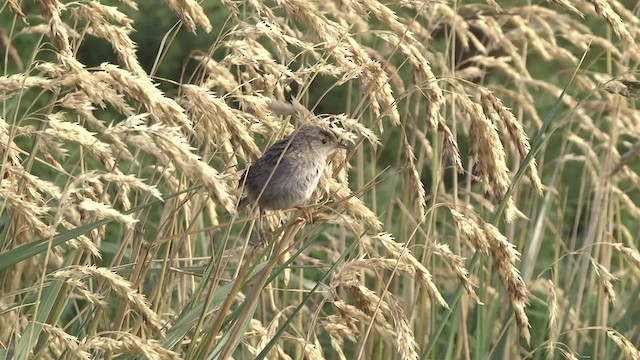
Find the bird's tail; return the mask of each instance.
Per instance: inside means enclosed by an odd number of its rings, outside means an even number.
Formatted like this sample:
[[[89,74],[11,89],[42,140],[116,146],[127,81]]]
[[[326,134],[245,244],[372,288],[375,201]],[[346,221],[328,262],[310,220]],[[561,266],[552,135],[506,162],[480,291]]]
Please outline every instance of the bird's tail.
[[[250,199],[247,197],[243,197],[239,202],[237,206],[237,210],[239,210],[246,206],[246,205],[250,203]]]

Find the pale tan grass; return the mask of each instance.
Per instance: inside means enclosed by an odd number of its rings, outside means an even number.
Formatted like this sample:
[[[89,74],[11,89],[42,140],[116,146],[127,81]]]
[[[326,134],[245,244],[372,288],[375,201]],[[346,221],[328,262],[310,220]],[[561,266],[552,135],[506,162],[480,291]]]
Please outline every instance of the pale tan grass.
[[[344,341],[345,337],[355,344],[359,335],[358,328],[353,323],[344,321],[344,317],[335,315],[329,315],[326,321],[322,321],[322,326],[327,333],[328,333],[331,340],[331,346],[336,353],[337,353],[341,360],[345,360],[347,359],[344,353]]]
[[[434,300],[443,307],[448,308],[448,304],[444,299],[433,281],[433,277],[428,269],[412,254],[410,250],[406,248],[406,244],[398,243],[391,234],[385,233],[380,233],[375,236],[370,238],[364,238],[368,241],[362,244],[371,246],[371,241],[379,241],[387,250],[387,255],[393,259],[397,259],[399,268],[396,269],[403,272],[401,265],[406,266],[408,270],[407,275],[417,278],[419,282]],[[373,251],[371,247],[368,250]]]
[[[613,247],[617,250],[621,252],[629,262],[635,266],[637,270],[640,270],[640,253],[637,249],[629,248],[631,247],[626,247],[621,244],[613,244]]]
[[[465,267],[464,258],[453,253],[447,244],[435,243],[431,245],[431,250],[446,261],[452,271],[458,280],[463,286],[468,296],[478,304],[483,304],[474,289],[477,287],[470,279],[468,270]]]
[[[461,213],[453,209],[449,209],[452,215],[458,232],[461,234],[472,244],[476,251],[480,252],[481,254],[488,255],[489,251],[489,241],[483,229],[475,220],[465,216]]]
[[[390,313],[397,331],[396,345],[403,359],[415,360],[420,359],[418,352],[418,345],[409,321],[405,315],[401,303],[396,296],[387,291],[384,296],[389,304]]]
[[[609,300],[612,304],[615,304],[617,300],[617,296],[613,286],[613,281],[617,281],[619,279],[613,275],[608,268],[601,264],[594,258],[590,258],[590,261],[593,267],[595,273],[604,292],[607,296]]]
[[[9,35],[4,29],[0,29],[0,46],[5,50],[6,54],[11,60],[20,70],[24,69],[24,65],[18,51],[14,46],[11,39],[10,40]]]
[[[374,212],[359,198],[354,196],[349,187],[343,183],[339,182],[332,178],[328,178],[328,184],[329,192],[339,199],[341,205],[349,216],[348,218],[344,218],[337,220],[341,222],[345,219],[356,219],[362,223],[367,231],[376,232],[381,231],[383,227],[382,223]],[[356,226],[359,228],[363,226],[354,224],[349,226]]]
[[[50,228],[48,224],[44,223],[42,219],[49,215],[50,207],[44,205],[40,206],[37,202],[32,199],[25,197],[24,194],[18,193],[13,181],[5,179],[0,182],[0,196],[4,201],[4,206],[9,209],[15,212],[16,216],[14,223],[13,236],[12,236],[15,246],[28,240],[33,236],[45,239],[48,239],[56,234],[55,230]]]
[[[528,43],[544,60],[549,61],[553,58],[550,52],[554,50],[554,46],[541,37],[533,28],[529,26],[530,22],[517,15],[509,17],[509,21],[513,22],[517,30],[509,32],[511,39],[518,39],[525,38]],[[561,54],[565,54],[563,51]]]
[[[493,57],[481,55],[476,55],[467,61],[475,63],[484,67],[490,68],[494,68],[501,71],[507,76],[511,79],[517,82],[521,82],[523,77],[523,76],[514,69],[511,64],[512,58],[507,56],[497,57]]]
[[[2,152],[2,160],[3,158],[2,170],[6,171],[5,167],[14,166],[20,166],[20,155],[21,150],[20,148],[9,135],[10,135],[11,131],[10,127],[1,115],[0,118],[0,149]]]
[[[483,108],[478,104],[472,102],[464,96],[460,96],[461,104],[470,117],[471,123],[469,131],[470,135],[469,142],[469,156],[473,166],[473,172],[477,175],[481,182],[484,191],[492,196],[492,199],[496,202],[502,201],[507,192],[511,182],[508,174],[509,170],[506,163],[506,154],[503,146],[500,140],[495,124],[482,112]],[[510,196],[506,201],[506,205],[504,209],[504,217],[507,222],[512,222],[516,215],[515,205],[513,200]]]
[[[67,284],[71,286],[75,292],[79,294],[80,298],[87,301],[92,305],[96,305],[104,309],[109,305],[104,299],[104,297],[89,290],[88,286],[79,279],[70,278],[66,278],[62,280]]]
[[[418,223],[422,223],[426,217],[426,192],[420,178],[420,174],[416,166],[416,159],[412,148],[405,134],[404,140],[405,158],[405,162],[407,169],[406,175],[408,179],[408,188],[416,195],[414,203],[416,208],[417,215],[416,220]]]
[[[257,159],[261,153],[247,129],[246,122],[241,116],[242,112],[236,111],[227,105],[224,100],[207,91],[205,88],[193,85],[184,85],[182,89],[187,98],[187,108],[197,121],[197,128],[202,130],[195,132],[202,142],[211,141],[217,145],[231,141],[235,144],[240,145],[239,149],[235,146],[236,150],[242,157],[250,159]],[[230,165],[230,158],[224,162]]]
[[[397,94],[402,94],[406,92],[406,88],[404,84],[402,79],[399,74],[399,69],[388,61],[382,54],[374,49],[370,48],[366,48],[367,52],[370,57],[374,60],[378,62],[382,65],[383,69],[389,78],[389,82],[394,89]]]
[[[512,90],[504,86],[491,84],[488,88],[493,92],[511,100],[514,104],[522,108],[526,112],[528,116],[534,123],[537,128],[540,128],[542,125],[542,121],[535,106],[534,100],[530,93],[526,92],[522,93]]]
[[[627,359],[636,360],[640,360],[640,351],[634,346],[632,342],[628,340],[625,336],[614,330],[607,331],[607,335],[623,352],[627,357]]]
[[[429,162],[433,159],[433,149],[431,143],[424,132],[414,127],[409,127],[412,133],[416,138],[420,145],[420,153],[426,157],[426,161]]]
[[[85,148],[98,160],[105,165],[106,169],[112,169],[116,162],[112,147],[96,138],[93,133],[87,131],[85,127],[81,126],[80,124],[64,121],[65,114],[59,111],[58,113],[47,115],[48,127],[44,130],[43,135],[69,142],[75,142],[81,145]]]
[[[452,132],[445,122],[441,116],[438,126],[438,130],[443,136],[444,153],[453,161],[455,168],[457,173],[463,173],[464,171],[461,158],[459,149],[458,144]]]
[[[180,16],[182,22],[187,28],[191,32],[195,34],[196,32],[196,24],[200,26],[208,33],[212,31],[212,26],[201,5],[196,0],[165,0],[169,7]]]
[[[72,248],[81,250],[93,256],[97,259],[101,259],[102,256],[98,248],[96,239],[99,235],[99,230],[94,230],[85,235],[79,236],[67,242]],[[68,208],[64,210],[64,219],[55,222],[63,226],[66,230],[72,230],[83,225],[82,221],[84,213],[81,214],[76,208]],[[63,254],[59,248],[53,248],[52,251],[56,254]]]
[[[490,92],[481,88],[481,94],[482,104],[485,114],[490,118],[495,114],[507,130],[514,145],[523,160],[529,153],[531,149],[529,138],[525,132],[521,123],[518,121],[510,110],[503,106],[502,102]],[[543,192],[543,186],[538,173],[535,157],[529,164],[527,171],[528,176],[534,190],[541,196]]]
[[[128,134],[127,140],[135,144],[161,160],[170,159],[178,170],[191,175],[191,179],[200,181],[211,194],[215,200],[231,213],[235,213],[235,206],[236,200],[232,193],[235,186],[234,177],[227,174],[221,174],[199,158],[199,156],[192,152],[192,148],[178,128],[165,127],[159,124],[148,126],[141,125],[144,117],[130,117],[127,122],[119,124],[111,129],[112,132]]]
[[[68,351],[74,358],[87,360],[91,359],[89,352],[80,350],[80,342],[78,338],[67,333],[62,329],[58,327],[52,326],[48,324],[43,324],[43,330],[51,336],[52,340],[59,342],[64,345],[63,350]],[[63,352],[60,352],[57,356],[61,356]]]
[[[129,34],[133,29],[132,25],[133,21],[124,14],[113,7],[106,6],[94,1],[79,5],[70,12],[79,19],[86,19],[88,23],[87,29],[90,34],[104,39],[108,41],[118,56],[119,62],[127,69],[136,75],[142,76],[146,74],[139,62],[137,56],[137,45],[130,39]],[[116,26],[109,23],[111,19],[122,26]]]
[[[102,180],[117,183],[121,186],[126,186],[147,192],[148,193],[155,198],[162,201],[162,195],[159,190],[155,186],[147,184],[142,180],[133,175],[128,175],[115,172],[117,173],[102,173],[98,175]]]
[[[24,23],[28,23],[26,16],[22,10],[18,2],[18,0],[7,0],[7,3],[11,9]]]
[[[99,132],[103,135],[107,128],[102,121],[96,118],[93,113],[96,109],[91,102],[87,94],[78,90],[77,92],[71,92],[65,95],[61,100],[60,106],[64,108],[69,109],[80,116],[83,120],[87,122]],[[116,138],[112,138],[109,140],[113,141],[112,151],[127,160],[133,160],[133,157],[128,150],[125,143]]]
[[[427,113],[427,121],[433,131],[444,124],[442,120],[441,109],[444,105],[444,99],[442,91],[435,80],[435,76],[432,71],[429,61],[422,55],[425,51],[421,43],[415,38],[413,34],[404,24],[400,22],[396,13],[378,1],[362,0],[363,9],[370,12],[394,31],[395,37],[388,34],[379,34],[379,36],[389,43],[392,48],[397,48],[414,68],[414,76],[417,75],[416,84],[419,88],[426,93],[426,100],[429,105]],[[392,125],[395,120],[395,115],[392,115],[391,119]],[[419,11],[423,10],[423,5],[417,10]],[[455,150],[453,159],[457,159],[455,156]]]
[[[39,0],[38,2],[42,15],[49,23],[51,30],[50,35],[53,39],[53,41],[60,54],[65,57],[72,57],[72,49],[69,40],[69,36],[64,23],[61,18],[62,11],[66,6],[57,0]]]
[[[221,61],[221,64],[228,67],[234,65],[245,66],[246,76],[246,80],[242,86],[250,93],[261,93],[265,96],[280,99],[285,99],[284,94],[283,79],[290,79],[299,83],[303,82],[301,78],[286,65],[274,62],[272,55],[259,41],[251,36],[245,36],[240,39],[232,39],[224,42],[221,44],[232,52]]]
[[[161,320],[157,313],[150,308],[149,304],[143,295],[133,288],[131,283],[114,272],[108,269],[94,266],[71,266],[57,271],[52,275],[56,278],[64,279],[68,278],[77,279],[81,279],[88,275],[104,281],[108,284],[110,288],[130,306],[137,311],[144,320],[156,330],[162,329],[163,325]]]
[[[152,139],[150,135],[152,132],[171,131],[159,124],[155,124],[147,126],[145,121],[150,114],[143,113],[129,117],[123,121],[110,127],[105,132],[106,135],[112,138],[118,139],[122,142],[126,141],[131,144],[155,157],[159,163],[166,164],[170,162],[169,157],[162,150]]]
[[[305,339],[297,337],[292,340],[296,341],[301,347],[302,345],[305,358],[312,360],[324,360],[326,359],[323,354],[324,352],[318,337],[314,335],[313,343],[311,343]]]
[[[587,0],[592,4],[594,9],[596,13],[607,21],[616,34],[628,44],[631,45],[636,45],[633,37],[629,32],[625,24],[620,16],[613,10],[611,6],[607,0]]]
[[[52,182],[41,179],[38,177],[25,171],[23,167],[18,165],[6,166],[4,170],[9,177],[15,179],[20,179],[20,183],[23,183],[23,188],[30,198],[35,203],[44,207],[51,198],[59,200],[62,195],[61,189]]]
[[[207,75],[201,86],[210,89],[215,87],[220,89],[222,92],[240,96],[242,94],[240,86],[235,77],[228,68],[206,55],[195,55],[191,57],[202,66]]]
[[[344,341],[345,337],[355,344],[359,335],[358,327],[353,323],[345,320],[344,316],[330,315],[322,322],[322,326],[329,335],[332,348],[334,349],[341,360],[345,360],[347,359],[344,352]]]
[[[163,92],[159,90],[149,77],[142,75],[135,75],[116,66],[108,64],[103,64],[99,68],[107,74],[113,82],[112,84],[120,92],[125,94],[138,103],[144,105],[154,122],[171,126],[178,126],[186,132],[193,133],[193,123],[186,115],[184,109],[178,105],[175,101],[164,96]]]
[[[576,86],[585,91],[592,91],[597,90],[598,86],[595,80],[590,76],[581,74],[577,74],[574,78],[574,83],[575,81]],[[594,93],[594,97],[584,103],[586,108],[590,108],[592,102],[596,102],[601,98],[600,94]],[[628,109],[620,109],[624,111]]]
[[[548,290],[547,302],[549,315],[548,326],[547,326],[549,333],[548,338],[547,355],[547,359],[553,359],[557,341],[560,333],[560,328],[557,323],[558,319],[559,307],[555,284],[551,280],[547,280]]]
[[[368,324],[372,322],[374,327],[384,339],[391,343],[395,343],[397,333],[384,317],[378,312],[379,316],[372,317],[371,314],[368,314],[359,307],[348,304],[341,300],[333,301],[333,305],[334,305],[345,322],[350,322],[354,327],[357,322],[361,322],[364,324]]]
[[[173,359],[177,360],[183,358],[177,353],[161,346],[157,340],[146,340],[132,334],[124,332],[118,332],[116,333],[103,333],[89,339],[80,346],[80,349],[85,349],[95,351],[99,350],[110,351],[116,354],[120,354],[143,355],[150,359],[158,360]],[[111,335],[115,335],[115,339],[109,336]]]
[[[36,25],[25,27],[16,33],[16,35],[33,34],[42,34],[50,36],[51,27],[46,24],[39,24]],[[66,24],[63,25],[67,27],[66,30],[70,39],[79,39],[81,36],[77,31]]]
[[[462,69],[458,70],[457,70],[455,74],[457,79],[462,80],[469,81],[473,81],[478,78],[480,78],[484,76],[485,72],[481,67],[477,66],[469,66]]]
[[[0,93],[2,99],[9,99],[11,96],[16,95],[15,91],[25,88],[33,87],[37,87],[50,88],[51,80],[43,77],[37,76],[29,76],[22,74],[12,74],[14,75],[4,76],[0,77]]]
[[[495,269],[505,288],[514,312],[516,323],[522,337],[529,343],[531,339],[529,327],[529,321],[527,316],[525,310],[529,303],[528,290],[522,278],[518,269],[515,265],[518,260],[520,255],[513,244],[507,240],[505,236],[501,234],[499,230],[489,223],[485,223],[483,229],[486,235],[489,245],[491,256]]]
[[[0,311],[2,315],[0,317],[0,342],[9,343],[15,332],[18,333],[22,332],[30,322],[30,319],[19,311],[19,309],[8,305],[8,301],[14,301],[4,296],[0,298]],[[11,273],[16,274],[15,270]]]
[[[640,206],[636,205],[634,201],[630,198],[629,194],[623,191],[619,188],[615,186],[611,186],[609,189],[613,198],[613,196],[624,205],[626,210],[633,216],[640,216]]]
[[[508,39],[496,18],[480,15],[476,18],[470,20],[470,24],[474,27],[482,31],[488,38],[492,40],[492,43],[487,46],[488,51],[498,47],[507,54],[509,58],[512,62],[512,66],[504,67],[502,69],[508,69],[509,72],[515,73],[518,80],[531,78],[525,62],[519,49]]]
[[[236,33],[241,37],[245,34],[257,39],[261,36],[266,36],[272,41],[276,51],[272,56],[281,58],[288,63],[294,60],[296,56],[289,49],[290,46],[294,46],[318,61],[321,57],[317,52],[312,43],[305,41],[297,36],[290,36],[297,34],[285,23],[278,21],[275,17],[267,21],[260,22],[254,25],[250,24]],[[270,18],[272,17],[271,8],[263,16]],[[299,71],[295,71],[296,75],[301,73]],[[267,7],[262,6],[263,9]]]
[[[294,131],[294,126],[287,121],[283,121],[280,116],[296,115],[296,120],[300,115],[297,113],[302,109],[287,102],[279,101],[259,95],[254,96],[244,95],[238,98],[241,108],[245,111],[243,116],[250,120],[247,130],[251,133],[256,133],[269,140],[274,141],[274,134],[280,134],[287,135]],[[303,111],[307,111],[305,107]]]
[[[583,18],[584,18],[584,14],[579,10],[568,0],[549,0],[549,2],[553,2],[558,4],[574,13],[579,16]]]
[[[78,208],[89,213],[95,215],[99,219],[111,218],[126,225],[131,226],[137,223],[138,219],[135,218],[131,215],[125,215],[109,206],[101,203],[86,199],[78,204]]]
[[[559,352],[566,358],[564,359],[573,360],[579,360],[577,356],[572,351],[568,349],[566,350],[562,348],[559,348]]]
[[[101,71],[90,72],[84,69],[84,65],[80,63],[73,57],[59,55],[64,66],[52,63],[39,63],[36,67],[38,70],[47,73],[51,79],[48,86],[53,89],[60,88],[70,88],[77,87],[88,96],[92,103],[103,108],[108,104],[114,107],[117,111],[126,116],[130,116],[134,114],[134,110],[125,100],[122,94],[118,92],[116,87],[111,77],[107,74]]]
[[[462,45],[462,49],[468,49],[470,41],[477,48],[480,53],[486,54],[486,50],[484,46],[470,30],[468,21],[458,13],[451,7],[447,4],[437,2],[433,4],[433,18],[449,25]],[[412,27],[412,31],[417,32],[418,29]],[[415,22],[415,26],[419,26],[417,22]],[[420,4],[415,6],[420,6]]]
[[[320,12],[314,4],[304,0],[289,0],[281,2],[285,11],[289,14],[296,17],[301,23],[307,26],[325,43],[327,48],[331,49],[330,53],[331,57],[342,69],[344,75],[342,81],[346,81],[358,76],[362,78],[364,94],[369,94],[370,106],[375,118],[379,119],[383,115],[388,115],[392,124],[398,124],[400,120],[398,111],[387,76],[380,64],[373,61],[362,46],[348,36],[348,30],[328,19]]]
[[[120,2],[121,2],[128,7],[134,10],[138,10],[138,6],[135,0],[120,0]]]
[[[276,314],[266,329],[259,321],[252,319],[248,330],[250,332],[251,337],[258,336],[256,345],[254,346],[247,344],[247,348],[252,355],[257,356],[266,346],[273,337],[280,324],[280,318],[284,316],[282,311]],[[276,344],[268,354],[270,357],[277,356],[278,353],[283,353],[282,347]]]
[[[226,262],[214,276],[212,293],[232,275],[245,251],[226,213],[235,211],[238,166],[261,156],[255,138],[270,144],[310,119],[333,127],[341,141],[358,145],[351,166],[341,153],[331,159],[317,191],[316,221],[331,226],[295,262],[300,268],[284,270],[277,281],[253,291],[258,309],[248,331],[232,327],[229,334],[242,345],[234,355],[257,355],[271,339],[301,297],[284,294],[297,279],[303,292],[318,271],[326,271],[355,240],[362,249],[333,274],[327,306],[309,302],[270,352],[269,358],[321,357],[332,352],[337,359],[351,359],[359,348],[363,358],[383,348],[381,355],[414,360],[427,340],[438,344],[431,356],[440,352],[448,330],[434,340],[434,321],[424,317],[460,283],[473,299],[475,275],[469,275],[461,255],[474,250],[491,257],[499,282],[504,285],[522,336],[528,341],[527,290],[516,268],[518,256],[515,245],[528,238],[531,224],[506,225],[504,235],[476,215],[494,213],[511,183],[507,160],[514,166],[531,151],[525,130],[542,125],[538,107],[561,94],[563,85],[532,70],[552,64],[564,80],[589,44],[608,59],[606,73],[599,73],[600,62],[581,71],[563,100],[573,134],[562,134],[562,140],[580,155],[565,153],[553,160],[544,145],[537,157],[547,174],[554,167],[559,175],[549,189],[562,196],[556,211],[560,215],[573,198],[566,198],[565,164],[585,169],[578,206],[589,201],[593,178],[601,177],[612,165],[602,162],[602,152],[611,153],[611,162],[618,162],[618,151],[640,135],[633,100],[619,102],[620,95],[605,94],[612,75],[630,73],[638,56],[628,42],[607,39],[574,13],[594,15],[593,4],[605,4],[598,16],[615,24],[615,13],[633,39],[640,33],[639,19],[618,0],[557,1],[561,6],[513,4],[499,14],[496,5],[409,1],[383,3],[371,0],[321,3],[302,0],[223,2],[231,14],[207,56],[197,51],[198,71],[185,82],[167,79],[179,91],[175,101],[157,89],[158,84],[135,66],[136,47],[129,37],[134,25],[124,13],[96,2],[38,1],[48,25],[14,28],[27,41],[39,41],[29,33],[48,34],[58,51],[56,63],[36,62],[34,71],[0,77],[0,98],[21,103],[11,126],[0,120],[0,153],[3,159],[0,192],[3,209],[11,214],[8,248],[65,229],[77,228],[96,218],[111,217],[126,223],[115,265],[134,266],[133,283],[118,284],[106,274],[77,270],[63,278],[72,289],[66,299],[96,329],[109,329],[111,310],[102,306],[104,291],[123,299],[113,327],[125,334],[101,333],[68,344],[94,356],[142,355],[151,358],[176,358],[201,347],[207,333],[190,333],[166,354],[160,344],[145,338],[161,339],[161,332],[145,312],[178,314],[200,279],[181,273],[215,249]],[[558,340],[569,340],[571,349],[589,349],[592,344],[567,328],[557,311],[564,310],[571,328],[589,328],[593,314],[606,314],[600,309],[575,308],[563,287],[544,282],[545,271],[532,290],[546,292],[549,311],[548,330],[549,353],[575,359],[575,355]],[[441,164],[432,154],[444,154],[459,171],[463,170],[458,147],[467,135],[479,177],[442,181],[444,172],[435,168],[437,202],[451,207],[454,224],[439,226],[442,208],[427,209],[425,188],[420,179],[423,164]],[[599,279],[582,295],[589,304],[601,285],[607,295],[613,292],[613,275],[620,277],[619,301],[624,306],[627,281],[634,281],[639,261],[630,224],[615,224],[617,243],[611,243],[627,260],[612,268],[596,267]],[[108,39],[126,70],[110,65],[88,68],[71,55],[87,33]],[[630,166],[623,166],[607,187],[616,212],[640,217],[633,190],[640,180]],[[408,224],[424,220],[427,211],[434,211],[433,223],[424,223],[424,263],[382,228],[405,240],[409,235],[393,221],[404,215]],[[188,31],[213,29],[201,5],[195,0],[166,1]],[[107,238],[104,226],[68,242],[85,253],[83,263],[91,266]],[[328,81],[347,90],[344,108],[330,108],[345,115],[314,115],[310,103],[326,109],[335,87],[317,98],[316,84]],[[5,291],[12,294],[37,272],[41,260],[34,258],[4,274]],[[522,215],[508,198],[506,218],[547,216],[530,193],[515,189],[517,205],[527,212]],[[124,212],[162,195],[157,189],[174,194],[201,184],[205,189],[181,194],[146,211],[124,216]],[[21,336],[27,322],[22,313],[8,311],[19,316],[8,325],[0,318],[3,344]],[[464,353],[468,341],[476,336],[472,327],[462,326],[452,345],[456,356]],[[388,133],[387,124],[402,125],[409,137],[389,156],[384,152],[397,135]],[[165,253],[145,252],[141,235],[158,245],[179,240],[179,247]],[[565,239],[568,218],[541,222],[558,239]],[[47,178],[38,179],[30,169],[49,163],[64,191]],[[21,167],[29,155],[23,143],[39,138],[34,167]],[[482,281],[484,299],[498,305],[501,300],[491,281]],[[392,176],[379,181],[380,164],[370,167],[366,160],[382,159],[386,166],[391,157]],[[100,160],[99,171],[90,167],[95,162],[66,156],[80,144],[83,155]],[[417,202],[414,211],[398,201],[403,174],[409,200]],[[30,95],[49,97],[53,93],[51,110],[43,112]],[[49,268],[61,265],[62,246],[47,255]],[[133,289],[154,286],[152,307]],[[43,356],[60,354],[65,342],[55,338]],[[101,114],[115,110],[125,117],[108,126]],[[163,264],[158,283],[149,284],[149,270]],[[22,120],[44,118],[49,121],[41,130]],[[292,211],[267,217],[273,225],[297,212]],[[536,191],[542,190],[536,168],[528,181]],[[506,349],[509,357],[525,354],[516,342]],[[442,242],[456,232],[455,254]],[[157,223],[134,236],[133,224]],[[88,275],[97,278],[102,290],[92,293]],[[74,321],[58,320],[55,330],[75,326]],[[279,254],[276,263],[293,255],[294,248]],[[97,308],[100,316],[90,320],[87,309]],[[568,258],[554,258],[553,272]],[[504,330],[495,325],[487,340]],[[323,349],[320,340],[330,340],[332,349]],[[309,325],[305,320],[313,313],[320,317]],[[419,297],[418,281],[429,296]],[[139,174],[152,174],[149,184]],[[494,92],[478,91],[478,83]],[[135,2],[127,0],[122,3],[135,9]],[[390,293],[380,291],[388,281]],[[533,343],[534,352],[546,345]],[[211,336],[213,346],[222,334]],[[495,83],[497,76],[509,85]],[[572,279],[558,279],[563,286]]]
[[[619,49],[608,39],[590,34],[588,30],[585,32],[573,29],[574,28],[569,28],[559,33],[560,36],[574,42],[577,46],[586,51],[591,43],[592,46],[598,46],[609,52],[618,60],[624,60],[628,55],[628,53],[624,53]],[[560,25],[554,24],[554,26],[560,26],[561,29],[568,25]]]
[[[556,30],[553,23],[557,21],[562,21],[566,17],[559,14],[550,17],[523,12],[523,16],[516,16],[512,17],[519,26],[530,23],[524,30],[532,45],[534,45],[539,53],[544,53],[550,57],[549,60],[558,61],[562,61],[577,65],[580,59],[569,50],[559,45],[556,40],[557,37]],[[516,42],[519,37],[518,30],[514,30],[508,33]]]

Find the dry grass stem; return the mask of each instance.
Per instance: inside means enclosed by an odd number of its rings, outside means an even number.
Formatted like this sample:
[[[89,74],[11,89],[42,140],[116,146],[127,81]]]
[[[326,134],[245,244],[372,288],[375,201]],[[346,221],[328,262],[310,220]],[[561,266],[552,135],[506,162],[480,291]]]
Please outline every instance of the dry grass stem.
[[[268,359],[351,359],[486,358],[503,342],[502,357],[617,358],[639,359],[639,334],[623,320],[639,318],[635,295],[640,269],[637,234],[640,215],[640,116],[637,109],[640,20],[635,2],[615,0],[550,0],[545,3],[394,0],[164,1],[8,0],[0,8],[0,46],[4,60],[0,83],[0,352],[20,357],[194,359],[204,356],[255,358],[264,350]],[[330,155],[321,174],[296,170],[276,181],[283,187],[320,178],[299,209],[267,210],[262,231],[256,231],[257,213],[236,208],[243,191],[237,184],[242,171],[253,165],[269,147],[309,122],[331,130],[347,150]],[[512,341],[516,328],[524,341]]]

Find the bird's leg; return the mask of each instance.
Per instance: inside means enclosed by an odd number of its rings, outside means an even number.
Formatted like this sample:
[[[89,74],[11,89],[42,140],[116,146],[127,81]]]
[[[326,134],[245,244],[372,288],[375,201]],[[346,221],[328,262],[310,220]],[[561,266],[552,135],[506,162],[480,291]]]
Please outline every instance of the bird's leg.
[[[296,206],[296,208],[302,211],[302,220],[309,224],[313,223],[313,214],[312,210],[308,208],[304,208],[300,206]]]
[[[263,221],[264,211],[261,207],[259,210],[259,214],[257,226],[258,234],[259,245],[262,247],[266,247],[268,245],[268,241],[272,234],[264,229],[264,223]]]

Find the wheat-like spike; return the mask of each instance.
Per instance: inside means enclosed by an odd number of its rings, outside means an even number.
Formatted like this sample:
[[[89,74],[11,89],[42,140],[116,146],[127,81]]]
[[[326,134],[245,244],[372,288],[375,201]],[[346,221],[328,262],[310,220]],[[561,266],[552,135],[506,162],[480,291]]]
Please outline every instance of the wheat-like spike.
[[[397,331],[396,345],[403,359],[412,360],[421,359],[417,352],[418,346],[413,331],[408,320],[404,314],[401,303],[396,296],[389,292],[385,292],[385,298],[389,304],[390,313]]]
[[[496,114],[505,126],[512,140],[522,159],[528,155],[531,149],[528,136],[524,131],[522,124],[518,121],[510,110],[503,106],[502,102],[490,92],[481,88],[482,99],[482,103],[485,114]],[[527,173],[534,189],[541,196],[543,192],[542,182],[539,177],[535,157],[527,167]]]
[[[595,12],[607,21],[616,34],[617,35],[630,45],[635,46],[635,42],[633,36],[629,32],[626,25],[622,19],[611,7],[611,6],[607,0],[587,0],[594,6]]]
[[[84,359],[88,360],[92,358],[91,357],[88,351],[84,351],[80,349],[80,342],[78,338],[67,333],[62,329],[56,326],[52,326],[46,323],[42,325],[44,331],[50,336],[52,341],[61,343],[63,345],[61,350],[58,356],[61,356],[63,351],[67,351],[77,359]]]
[[[640,351],[635,347],[631,341],[630,341],[620,333],[614,330],[607,331],[607,336],[621,349],[628,359],[635,360],[640,360]]]
[[[137,45],[130,39],[129,34],[133,29],[132,25],[133,21],[124,14],[113,7],[106,6],[95,1],[92,1],[85,4],[81,4],[71,12],[79,19],[86,19],[89,25],[87,29],[89,33],[98,37],[103,38],[109,42],[118,56],[119,60],[127,70],[138,76],[144,76],[146,73],[139,63],[137,56]],[[118,23],[122,26],[116,26],[109,23],[109,19]]]
[[[165,0],[171,9],[179,15],[183,23],[191,33],[196,34],[196,23],[202,27],[207,33],[211,32],[213,28],[201,5],[196,0]]]
[[[81,349],[110,351],[116,354],[120,354],[143,355],[150,359],[162,360],[166,359],[179,360],[183,358],[179,354],[165,348],[156,340],[146,340],[132,334],[124,332],[117,332],[115,338],[104,336],[96,336],[89,339],[80,346]]]
[[[495,124],[486,116],[491,115],[483,113],[482,108],[479,104],[474,103],[463,97],[459,97],[463,106],[471,118],[469,153],[474,169],[482,183],[484,191],[492,195],[494,201],[502,201],[507,192],[511,181],[508,175],[508,168],[506,164],[506,154],[503,146],[501,142]],[[510,196],[506,201],[506,206],[504,210],[504,217],[507,222],[513,221],[516,214],[514,200]]]
[[[605,266],[601,264],[593,258],[590,259],[592,265],[594,268],[594,272],[598,275],[598,279],[604,290],[604,292],[607,296],[612,304],[615,304],[617,300],[617,296],[613,287],[612,281],[618,280],[618,278],[611,273]]]
[[[78,265],[65,268],[54,273],[53,277],[61,279],[71,278],[80,279],[85,276],[92,276],[104,280],[115,293],[128,303],[128,305],[137,310],[146,321],[157,330],[161,330],[163,325],[159,316],[150,307],[148,302],[143,295],[133,288],[131,283],[114,272],[106,268],[91,266],[82,266]]]
[[[66,27],[61,18],[61,12],[65,7],[59,0],[38,0],[38,2],[42,15],[49,23],[51,29],[50,36],[52,36],[54,42],[60,54],[65,57],[72,57],[72,51]]]
[[[558,317],[559,307],[555,284],[551,280],[547,280],[548,290],[547,302],[549,311],[549,319],[547,329],[548,327],[549,334],[548,338],[549,338],[547,349],[547,359],[553,359],[557,341],[560,332],[560,328],[557,323]]]
[[[491,258],[496,269],[498,275],[506,289],[515,317],[517,326],[523,338],[530,344],[530,326],[525,310],[529,302],[528,291],[518,269],[515,264],[519,259],[520,254],[512,243],[508,241],[506,237],[500,233],[500,231],[491,224],[485,223],[483,229],[486,235],[489,245]]]

